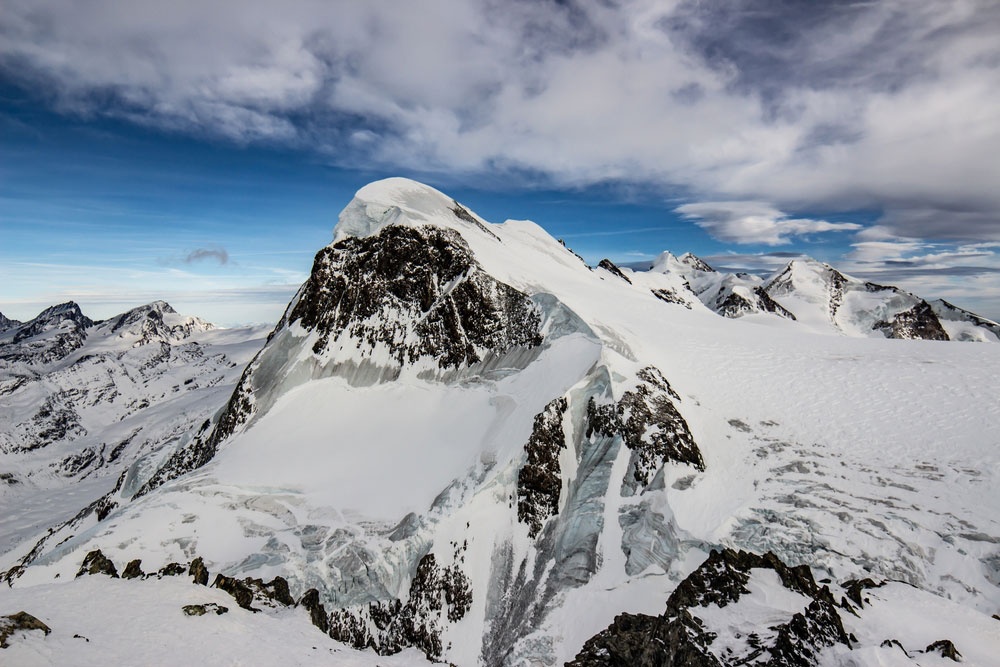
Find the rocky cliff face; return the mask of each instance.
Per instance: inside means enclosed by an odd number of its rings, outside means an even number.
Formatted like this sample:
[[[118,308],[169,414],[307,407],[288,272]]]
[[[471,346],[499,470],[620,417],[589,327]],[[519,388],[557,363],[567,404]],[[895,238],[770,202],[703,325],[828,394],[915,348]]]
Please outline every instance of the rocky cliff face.
[[[659,616],[624,614],[617,617],[612,625],[586,642],[583,649],[569,665],[576,667],[686,665],[701,667],[735,667],[739,665],[753,665],[773,667],[814,667],[821,650],[838,644],[851,647],[837,604],[828,587],[817,585],[808,567],[790,568],[772,553],[761,555],[727,549],[712,552],[707,560],[678,585],[667,601],[665,612]],[[756,622],[762,606],[769,621],[764,628]]]

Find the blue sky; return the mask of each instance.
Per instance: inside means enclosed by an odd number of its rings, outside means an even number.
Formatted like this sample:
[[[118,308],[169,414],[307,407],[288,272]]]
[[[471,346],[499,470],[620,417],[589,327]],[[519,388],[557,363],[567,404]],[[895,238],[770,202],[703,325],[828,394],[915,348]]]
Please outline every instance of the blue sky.
[[[398,174],[428,182],[492,221],[532,218],[593,263],[604,257],[626,264],[645,262],[663,250],[692,251],[718,266],[767,273],[802,253],[828,261],[848,273],[954,303],[1000,319],[1000,119],[1000,8],[991,2],[904,3],[706,2],[454,2],[406,3],[296,2],[129,3],[98,0],[84,7],[54,0],[9,0],[0,19],[0,312],[23,321],[53,303],[74,299],[95,319],[162,297],[181,310],[225,325],[274,321],[308,272],[314,252],[329,241],[336,216],[359,187],[377,178]]]

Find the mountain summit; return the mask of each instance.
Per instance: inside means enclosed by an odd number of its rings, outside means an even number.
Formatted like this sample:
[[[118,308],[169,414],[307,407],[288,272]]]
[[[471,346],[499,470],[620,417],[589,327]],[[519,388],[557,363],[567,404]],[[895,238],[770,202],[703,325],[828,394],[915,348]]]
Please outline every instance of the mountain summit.
[[[408,650],[458,665],[657,664],[727,665],[918,664],[926,651],[959,652],[972,662],[1000,652],[990,615],[1000,609],[995,545],[1000,542],[1000,455],[986,435],[1000,431],[993,390],[1000,375],[1000,347],[883,339],[926,336],[930,321],[913,296],[851,279],[822,264],[794,263],[768,281],[713,271],[695,257],[662,256],[650,271],[630,271],[605,261],[593,269],[531,221],[492,224],[439,191],[403,178],[365,186],[342,212],[331,243],[317,252],[311,273],[220,409],[124,471],[116,487],[75,518],[0,556],[14,591],[74,590],[76,576],[176,572],[228,592],[240,607],[287,619],[273,609],[292,606],[330,639],[389,655]],[[951,321],[982,329],[970,316],[955,312]]]

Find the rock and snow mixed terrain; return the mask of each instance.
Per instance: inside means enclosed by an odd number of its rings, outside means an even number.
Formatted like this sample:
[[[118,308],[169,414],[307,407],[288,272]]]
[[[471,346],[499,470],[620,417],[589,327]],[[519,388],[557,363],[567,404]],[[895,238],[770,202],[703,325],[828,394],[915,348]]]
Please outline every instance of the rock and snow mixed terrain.
[[[194,317],[181,316],[163,301],[142,306],[101,322],[93,322],[72,302],[48,308],[28,323],[12,323],[0,336],[0,503],[17,511],[0,512],[0,549],[4,550],[63,519],[67,519],[114,487],[127,469],[153,471],[227,400],[245,365],[262,344],[267,332],[264,328],[221,330]]]
[[[173,314],[126,316],[95,325],[67,305],[39,326],[15,324],[0,336],[6,392],[0,399],[5,454],[36,492],[2,496],[6,516],[31,516],[32,526],[0,523],[0,565],[11,587],[0,589],[0,616],[25,609],[52,628],[50,636],[27,630],[18,655],[59,662],[83,627],[134,657],[143,640],[93,628],[67,610],[80,600],[127,596],[161,625],[192,633],[191,654],[217,637],[242,661],[265,665],[279,634],[289,633],[289,662],[308,664],[311,651],[340,651],[330,662],[377,661],[372,650],[404,660],[443,660],[459,665],[583,664],[940,665],[959,652],[966,663],[987,665],[1000,651],[1000,535],[1000,346],[947,340],[996,342],[1000,326],[953,306],[854,279],[816,262],[797,260],[769,280],[717,273],[693,256],[662,255],[648,272],[621,269],[606,261],[593,269],[530,221],[490,224],[438,191],[402,178],[365,186],[341,215],[332,243],[317,254],[313,271],[262,348],[239,376],[252,335],[188,329],[174,336]],[[123,572],[194,572],[204,564],[232,596],[171,577],[119,581],[101,573],[75,579],[85,558]],[[91,490],[89,510],[42,518],[45,493],[69,494],[94,478],[106,483]],[[231,615],[185,616],[188,604],[228,605]],[[260,637],[261,653],[231,641],[239,626]],[[136,429],[121,466],[106,469],[111,452]],[[61,462],[83,452],[93,461],[73,472]],[[110,397],[123,374],[131,383],[120,399]],[[189,336],[205,348],[199,356],[184,349]]]

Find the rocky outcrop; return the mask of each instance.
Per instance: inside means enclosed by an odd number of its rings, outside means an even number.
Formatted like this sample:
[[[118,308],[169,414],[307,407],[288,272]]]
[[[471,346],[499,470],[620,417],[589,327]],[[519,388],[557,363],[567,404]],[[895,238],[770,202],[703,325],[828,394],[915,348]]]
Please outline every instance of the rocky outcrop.
[[[141,559],[134,559],[128,563],[122,573],[121,578],[124,579],[133,579],[137,578],[141,579],[145,577],[145,575],[141,568]]]
[[[114,563],[101,552],[102,551],[98,549],[92,551],[87,554],[76,576],[100,574],[104,574],[114,578],[118,578],[118,573]]]
[[[319,599],[319,593],[317,589],[311,588],[303,595],[298,604],[309,612],[311,623],[325,634],[329,634],[330,628],[330,618],[327,613],[324,606]]]
[[[182,607],[182,610],[185,615],[192,616],[201,616],[213,613],[217,615],[227,614],[229,610],[227,607],[213,603],[186,605]]]
[[[957,649],[952,641],[946,639],[936,641],[929,645],[924,649],[924,653],[937,653],[943,657],[956,662],[961,662],[962,658],[961,654]]]
[[[880,321],[874,325],[874,329],[883,331],[887,338],[902,339],[914,339],[948,341],[949,337],[929,304],[921,299],[914,307],[897,314],[889,321]]]
[[[195,584],[206,586],[208,585],[209,575],[209,571],[205,566],[202,558],[197,556],[191,563],[188,572],[193,578]]]
[[[677,294],[676,290],[670,289],[661,289],[652,289],[651,292],[655,297],[667,303],[681,305],[690,310],[692,307],[689,302]]]
[[[562,423],[568,404],[564,397],[551,401],[542,412],[535,416],[532,433],[526,445],[526,462],[519,472],[517,481],[518,499],[518,519],[528,526],[529,536],[536,537],[546,519],[558,513],[560,492],[562,483],[559,459],[560,453],[566,446],[566,437]]]
[[[749,290],[746,296],[734,290],[727,293],[721,293],[715,305],[716,312],[724,317],[735,318],[754,313],[763,312],[775,314],[788,319],[795,320],[796,316],[780,305],[760,286],[756,286]]]
[[[443,568],[438,566],[434,554],[427,554],[419,562],[410,585],[408,597],[405,603],[398,599],[385,603],[378,602],[356,611],[343,609],[335,611],[329,617],[329,633],[331,637],[360,649],[371,648],[384,655],[395,654],[407,647],[414,647],[424,652],[432,660],[439,659],[444,649],[441,638],[442,624],[460,621],[472,605],[472,589],[469,581],[457,563]]]
[[[187,567],[179,563],[171,562],[161,568],[157,573],[157,578],[162,578],[166,576],[179,576],[185,573]]]
[[[442,369],[479,362],[486,351],[501,352],[516,346],[530,347],[541,343],[540,316],[527,296],[500,282],[481,270],[464,240],[457,232],[436,227],[418,228],[388,226],[373,237],[349,237],[321,250],[289,320],[318,335],[312,350],[318,354],[345,332],[365,353],[382,344],[398,364],[412,363],[422,356],[432,356]]]
[[[47,637],[51,632],[51,628],[34,616],[23,611],[13,614],[5,616],[0,616],[0,648],[4,649],[9,647],[8,639],[15,633],[34,630],[42,631]]]
[[[255,603],[270,607],[283,606],[293,606],[295,602],[291,595],[287,581],[283,577],[277,576],[271,581],[266,583],[258,578],[246,578],[242,580],[218,574],[212,585],[214,587],[226,591],[235,599],[240,607],[256,612],[261,610],[254,607]]]
[[[688,665],[696,667],[732,667],[749,664],[773,667],[811,667],[816,665],[819,651],[835,644],[851,645],[828,587],[818,585],[807,566],[789,567],[772,553],[761,555],[725,549],[712,552],[706,561],[682,582],[669,597],[665,613],[656,617],[639,614],[624,614],[617,617],[611,626],[586,642],[582,650],[570,664],[578,667],[616,665],[639,667],[658,665]],[[757,630],[745,637],[726,637],[723,642],[715,643],[719,636],[711,630],[709,621],[717,610],[739,604],[743,597],[751,593],[748,584],[755,571],[768,570],[775,572],[783,588],[803,595],[803,610],[792,614],[786,622]],[[724,651],[717,647],[724,643],[728,648]],[[732,612],[739,618],[739,609]]]
[[[609,272],[628,283],[632,285],[632,281],[621,271],[619,267],[609,260],[605,258],[598,263],[598,268],[601,268]]]
[[[688,426],[673,403],[681,398],[672,388],[659,370],[651,366],[639,371],[636,389],[624,393],[616,404],[598,405],[592,397],[587,408],[588,438],[596,433],[608,436],[620,435],[625,445],[632,451],[627,486],[645,487],[657,470],[667,461],[687,464],[699,470],[704,470],[704,462]]]

